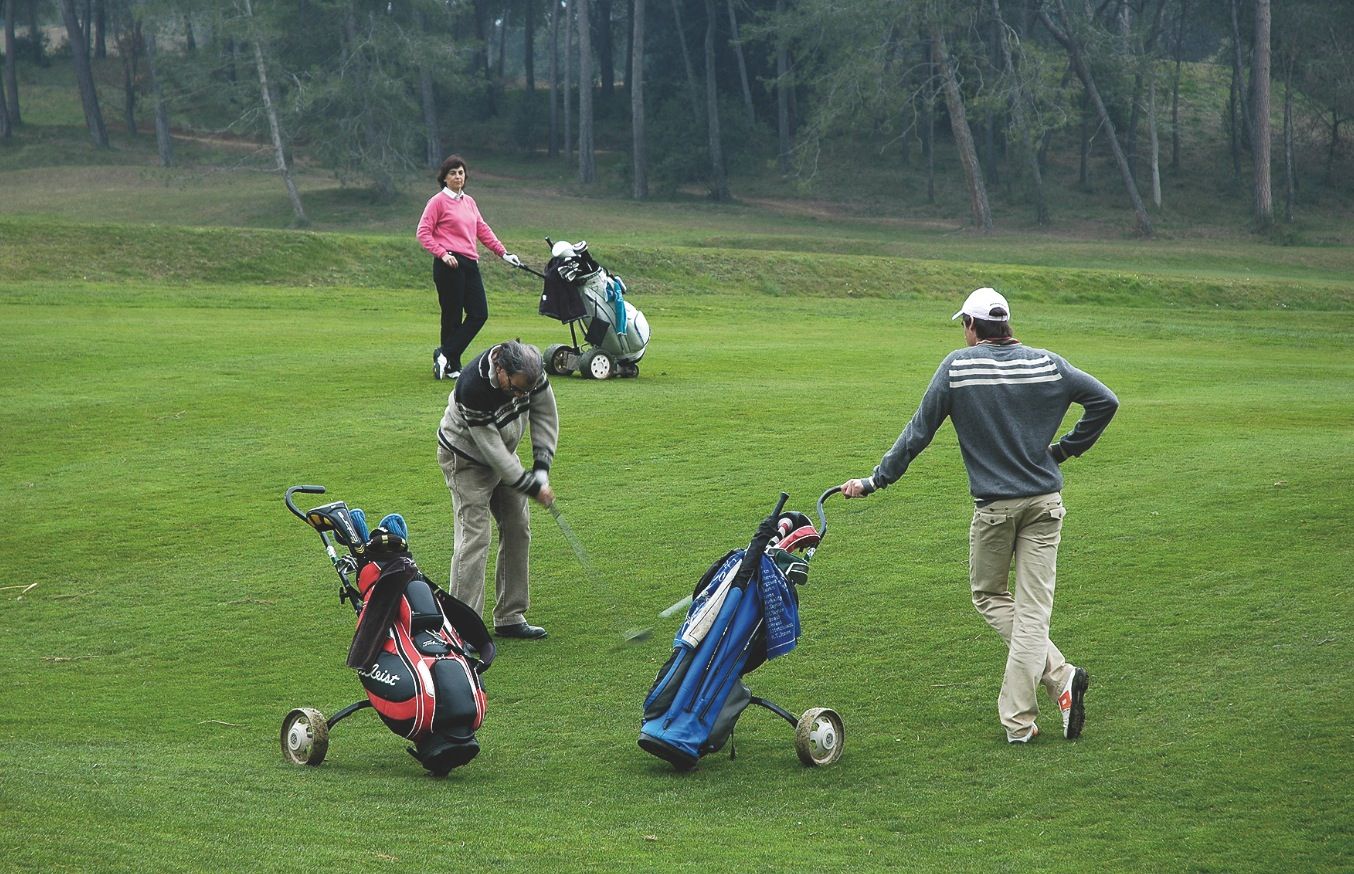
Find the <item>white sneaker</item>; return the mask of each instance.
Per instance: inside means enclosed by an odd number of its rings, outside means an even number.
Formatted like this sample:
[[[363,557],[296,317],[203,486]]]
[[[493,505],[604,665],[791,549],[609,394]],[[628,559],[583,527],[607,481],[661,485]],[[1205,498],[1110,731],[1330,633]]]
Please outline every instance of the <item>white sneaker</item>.
[[[461,374],[461,371],[457,370],[446,374],[445,378],[449,379],[454,380],[458,379]]]
[[[448,360],[444,354],[439,353],[436,357],[433,370],[435,378],[439,380],[446,378],[447,374],[447,369],[449,364]]]
[[[1085,669],[1071,665],[1073,670],[1071,675],[1058,696],[1058,703],[1062,718],[1065,738],[1072,740],[1078,738],[1082,732],[1085,720],[1084,701],[1085,694],[1089,686],[1089,676]]]
[[[1039,729],[1037,725],[1031,725],[1031,730],[1023,736],[1015,737],[1008,733],[1008,743],[1014,744],[1019,743],[1027,743],[1039,736]]]

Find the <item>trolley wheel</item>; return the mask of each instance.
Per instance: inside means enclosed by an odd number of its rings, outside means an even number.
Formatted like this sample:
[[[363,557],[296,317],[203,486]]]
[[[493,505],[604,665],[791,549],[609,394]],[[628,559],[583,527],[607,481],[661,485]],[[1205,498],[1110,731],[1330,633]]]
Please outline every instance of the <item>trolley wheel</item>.
[[[569,359],[573,349],[565,344],[553,344],[547,347],[544,357],[544,365],[547,372],[553,375],[566,375],[572,370],[569,366]]]
[[[615,370],[615,365],[611,356],[602,349],[595,349],[585,355],[580,364],[580,372],[583,376],[601,380],[604,380],[612,376]]]
[[[283,721],[281,728],[281,748],[284,760],[293,764],[316,766],[322,763],[327,752],[328,742],[328,727],[324,715],[318,710],[311,708],[298,708],[292,710]]]
[[[635,362],[619,362],[617,366],[617,376],[621,378],[637,378],[639,374],[639,365]]]
[[[795,738],[796,751],[802,763],[808,766],[824,766],[836,762],[842,754],[844,733],[841,717],[833,710],[826,708],[811,708],[803,714],[796,725]]]

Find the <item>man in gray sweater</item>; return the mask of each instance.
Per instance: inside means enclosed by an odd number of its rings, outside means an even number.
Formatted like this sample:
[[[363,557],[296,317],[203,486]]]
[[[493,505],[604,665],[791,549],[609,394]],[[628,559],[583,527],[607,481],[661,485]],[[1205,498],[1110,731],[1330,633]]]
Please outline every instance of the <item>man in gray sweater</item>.
[[[976,507],[970,529],[970,577],[972,600],[977,610],[1009,647],[998,707],[999,718],[1011,743],[1025,743],[1039,735],[1037,688],[1041,683],[1059,705],[1065,738],[1077,739],[1084,725],[1084,697],[1090,681],[1085,669],[1069,663],[1048,637],[1054,597],[1057,553],[1065,511],[1060,495],[1063,479],[1060,464],[1087,451],[1095,442],[1118,410],[1118,398],[1103,384],[1050,351],[1024,346],[1010,334],[1010,308],[1003,296],[989,287],[971,293],[954,319],[962,319],[966,345],[943,359],[912,419],[869,477],[847,481],[841,486],[845,498],[863,497],[896,481],[931,440],[946,417],[953,421]],[[1053,442],[1062,419],[1073,402],[1085,409],[1074,429]],[[1014,563],[1016,588],[1012,594],[1009,577]]]
[[[548,508],[555,498],[548,476],[558,441],[558,415],[554,394],[545,376],[539,350],[512,339],[483,352],[462,369],[437,430],[438,460],[454,502],[454,550],[450,578],[450,593],[479,613],[483,610],[487,557],[492,521],[498,524],[500,539],[495,572],[496,603],[492,614],[496,633],[500,637],[535,639],[546,637],[545,628],[528,624],[530,524],[527,501],[532,498]],[[529,423],[533,465],[528,471],[520,461],[516,451]]]

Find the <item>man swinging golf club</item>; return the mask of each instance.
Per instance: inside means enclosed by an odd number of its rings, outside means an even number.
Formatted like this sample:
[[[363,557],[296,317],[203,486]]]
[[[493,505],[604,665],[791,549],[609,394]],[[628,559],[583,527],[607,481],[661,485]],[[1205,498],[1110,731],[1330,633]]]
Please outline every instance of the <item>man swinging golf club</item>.
[[[547,636],[544,628],[528,624],[530,526],[527,499],[532,498],[549,508],[555,500],[547,477],[557,445],[558,417],[554,393],[544,374],[540,352],[534,347],[513,339],[492,347],[472,360],[459,376],[438,429],[438,459],[454,504],[454,550],[450,576],[450,593],[482,615],[491,519],[497,522],[500,537],[495,572],[496,601],[493,612],[494,630],[499,637],[538,639]],[[527,471],[515,453],[528,423],[530,427],[533,467]]]
[[[1059,705],[1066,739],[1081,735],[1089,676],[1084,669],[1069,663],[1048,637],[1054,596],[1057,553],[1064,516],[1061,463],[1084,453],[1094,444],[1116,412],[1119,401],[1106,386],[1050,351],[1024,346],[1010,334],[1010,307],[1003,295],[988,287],[973,291],[952,319],[962,319],[966,346],[943,359],[909,424],[869,477],[846,481],[841,488],[846,498],[863,497],[898,480],[948,416],[953,422],[976,505],[970,528],[970,576],[972,600],[977,610],[1009,646],[997,711],[1010,743],[1025,743],[1039,735],[1037,689],[1041,683]],[[1085,413],[1069,433],[1051,443],[1071,403],[1082,405]],[[1008,578],[1014,562],[1016,591],[1012,594]]]

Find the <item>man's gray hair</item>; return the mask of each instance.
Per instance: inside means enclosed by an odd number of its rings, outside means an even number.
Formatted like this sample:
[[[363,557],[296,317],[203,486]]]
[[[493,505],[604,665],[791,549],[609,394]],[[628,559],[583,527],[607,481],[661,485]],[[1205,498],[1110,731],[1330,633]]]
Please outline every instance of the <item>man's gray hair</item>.
[[[500,343],[494,356],[494,363],[504,368],[510,377],[517,374],[524,374],[533,387],[541,381],[543,370],[543,364],[540,351],[535,347],[515,339]]]

